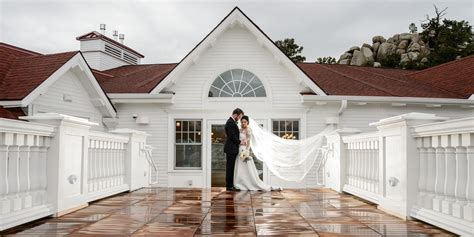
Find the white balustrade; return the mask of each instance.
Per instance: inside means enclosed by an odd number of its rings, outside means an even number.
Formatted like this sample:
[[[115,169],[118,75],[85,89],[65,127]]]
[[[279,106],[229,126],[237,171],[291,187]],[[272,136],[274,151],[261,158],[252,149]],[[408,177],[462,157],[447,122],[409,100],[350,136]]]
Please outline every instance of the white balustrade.
[[[126,170],[125,163],[126,150],[129,139],[127,136],[98,132],[92,132],[89,136],[89,161],[88,165],[89,169],[88,176],[88,191],[93,192],[122,185],[125,183]]]
[[[470,236],[464,233],[474,233],[474,137],[474,118],[465,118],[415,126],[413,135],[417,140],[417,144],[419,155],[418,197],[413,213],[414,217],[418,218],[436,225],[439,225],[459,234]]]
[[[357,193],[372,201],[376,201],[376,196],[379,192],[379,144],[377,133],[365,133],[356,135],[344,136],[342,139],[345,145],[346,153],[346,185],[344,186],[344,190],[352,193]],[[368,193],[371,197],[367,197]]]
[[[17,221],[16,216],[27,213],[38,218],[51,214],[52,212],[48,205],[46,197],[47,187],[46,179],[47,173],[47,151],[50,145],[50,137],[53,135],[54,127],[46,125],[3,119],[0,119],[0,220],[0,230],[12,226],[12,222]]]

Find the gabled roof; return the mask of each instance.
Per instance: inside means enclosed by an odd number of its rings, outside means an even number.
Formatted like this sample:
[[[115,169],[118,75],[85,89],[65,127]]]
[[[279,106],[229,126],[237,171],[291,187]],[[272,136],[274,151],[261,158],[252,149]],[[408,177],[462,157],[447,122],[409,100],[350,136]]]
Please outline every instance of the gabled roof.
[[[101,39],[117,46],[121,48],[123,48],[135,54],[141,58],[144,58],[145,56],[125,45],[102,34],[96,31],[93,31],[77,37],[76,36],[76,40],[82,41],[91,40],[96,40]]]
[[[75,55],[79,53],[78,51],[69,52],[54,54],[43,55],[36,53],[28,53],[30,52],[4,43],[0,43],[0,58],[6,59],[0,66],[0,100],[21,100],[30,93],[53,74],[57,70]]]
[[[103,101],[99,107],[108,116],[115,117],[116,113],[115,109],[102,88],[95,78],[80,51],[76,51],[61,53],[44,55],[4,43],[0,43],[0,58],[2,58],[0,65],[0,101],[2,105],[7,105],[13,107],[25,107],[28,105],[66,72],[71,69],[81,71],[79,75],[83,84],[88,91],[93,95],[95,99]]]
[[[250,32],[256,36],[258,42],[267,48],[274,56],[277,59],[291,71],[295,74],[296,79],[299,82],[303,81],[312,90],[319,95],[323,95],[327,94],[314,82],[311,82],[311,80],[288,56],[284,54],[268,36],[244,13],[236,6],[222,21],[191,50],[173,69],[150,93],[159,93],[162,89],[166,87],[169,82],[173,81],[180,72],[182,70],[188,65],[192,64],[207,47],[208,45],[212,45],[221,33],[226,29],[234,24],[240,24],[247,28]]]
[[[474,94],[474,55],[466,57],[443,64],[410,74],[408,77],[423,82],[432,86],[436,88],[441,88],[450,92],[458,95],[462,98],[468,98]]]
[[[175,63],[168,64],[160,64],[138,65],[127,65],[104,71],[93,71],[96,77],[99,81],[104,89],[108,93],[148,93],[162,81],[177,64]]]
[[[330,95],[365,96],[384,96],[407,97],[453,98],[463,98],[462,96],[444,89],[435,87],[422,81],[419,81],[408,77],[413,71],[394,69],[366,67],[350,66],[346,65],[332,64],[300,63],[299,66],[319,85]]]

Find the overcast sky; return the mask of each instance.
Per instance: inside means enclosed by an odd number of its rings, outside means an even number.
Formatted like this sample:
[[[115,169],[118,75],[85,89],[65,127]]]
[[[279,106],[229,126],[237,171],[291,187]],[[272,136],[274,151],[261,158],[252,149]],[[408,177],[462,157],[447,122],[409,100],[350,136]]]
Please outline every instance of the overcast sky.
[[[236,6],[240,7],[273,41],[289,37],[295,38],[298,44],[304,46],[303,55],[310,61],[314,61],[317,57],[328,56],[338,57],[353,44],[359,46],[365,42],[371,43],[372,35],[382,35],[387,38],[393,34],[408,31],[408,25],[413,22],[421,29],[420,24],[427,14],[434,15],[433,4],[437,5],[440,9],[448,7],[446,19],[467,20],[472,25],[474,8],[472,0],[441,1],[405,0],[393,1],[389,0],[365,1],[361,0],[317,1],[233,1],[225,0],[203,1],[135,1],[115,0],[111,1],[89,0],[75,1],[57,0],[0,0],[0,41],[44,53],[54,53],[64,51],[79,50],[79,44],[75,37],[93,30],[99,31],[99,23],[107,23],[106,35],[110,36],[113,29],[125,34],[125,44],[146,56],[142,63],[155,63],[178,62]]]

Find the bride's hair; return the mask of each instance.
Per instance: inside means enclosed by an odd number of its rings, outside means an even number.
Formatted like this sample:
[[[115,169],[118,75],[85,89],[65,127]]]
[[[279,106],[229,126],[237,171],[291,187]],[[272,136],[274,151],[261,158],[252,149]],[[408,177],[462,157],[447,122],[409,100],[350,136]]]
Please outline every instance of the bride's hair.
[[[248,123],[249,121],[249,117],[245,115],[240,119],[243,120],[243,119],[246,120]]]

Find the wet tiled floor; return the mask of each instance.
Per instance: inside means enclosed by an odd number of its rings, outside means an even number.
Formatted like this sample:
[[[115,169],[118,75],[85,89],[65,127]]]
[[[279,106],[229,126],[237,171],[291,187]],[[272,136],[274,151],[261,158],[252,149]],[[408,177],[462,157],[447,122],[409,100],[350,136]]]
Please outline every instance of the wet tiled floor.
[[[451,234],[428,224],[416,221],[405,221],[385,213],[368,204],[349,195],[341,194],[325,189],[285,190],[278,192],[226,192],[219,188],[202,189],[145,188],[131,193],[125,193],[95,202],[88,207],[58,218],[47,218],[8,230],[5,235],[15,234],[21,236],[98,236],[102,235],[115,236],[219,236],[265,236],[269,235],[290,236],[452,236]]]

